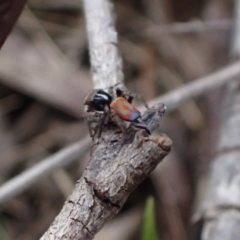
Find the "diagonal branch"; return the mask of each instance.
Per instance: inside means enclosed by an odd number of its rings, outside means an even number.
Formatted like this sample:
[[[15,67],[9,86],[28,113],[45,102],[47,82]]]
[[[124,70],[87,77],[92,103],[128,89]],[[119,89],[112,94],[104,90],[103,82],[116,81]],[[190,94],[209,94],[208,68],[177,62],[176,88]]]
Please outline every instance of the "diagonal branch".
[[[173,90],[149,102],[150,106],[158,102],[163,102],[167,104],[168,110],[172,110],[179,106],[182,103],[188,100],[201,95],[209,92],[215,89],[235,80],[240,74],[240,62],[239,60],[226,66],[208,75],[195,80],[175,90]]]
[[[239,75],[235,82],[228,83],[227,93],[224,100],[224,107],[222,113],[222,125],[220,131],[217,148],[216,149],[216,155],[212,162],[209,185],[206,197],[196,217],[203,219],[203,226],[201,236],[201,240],[216,240],[225,239],[232,240],[239,239],[240,231],[238,227],[240,222],[240,214],[239,210],[240,206],[240,160],[240,133],[239,129],[240,123],[239,106],[240,92]],[[240,11],[240,0],[235,0],[235,26],[233,35],[232,54],[234,57],[239,59],[240,49],[240,31],[239,27]]]
[[[92,78],[95,90],[100,88],[105,89],[110,87],[118,83],[123,84],[122,60],[119,55],[117,43],[118,43],[117,33],[114,26],[113,5],[110,1],[106,0],[91,0],[93,1],[84,0],[84,8],[85,12],[87,29],[89,45],[90,58],[91,60]]]
[[[175,109],[185,102],[193,98],[200,96],[209,92],[219,87],[222,87],[224,84],[232,82],[240,75],[240,62],[238,61],[227,66],[209,75],[202,77],[191,82],[181,87],[171,91],[160,97],[147,103],[151,106],[159,102],[164,102],[167,106],[167,111],[169,112]],[[1,203],[13,197],[17,194],[20,193],[32,184],[38,181],[43,177],[50,173],[56,169],[62,166],[63,159],[59,159],[58,164],[52,164],[55,160],[54,156],[48,157],[49,169],[46,169],[41,163],[29,169],[22,173],[18,176],[10,180],[0,187],[0,203]],[[67,159],[67,164],[75,160],[71,158],[73,152],[69,151],[69,156]],[[39,174],[37,175],[30,173],[35,171],[36,166],[38,168]],[[145,106],[140,106],[139,108],[142,112]],[[45,162],[46,159],[44,159],[40,162]],[[22,181],[19,181],[19,177],[21,177]],[[57,156],[62,157],[62,154]],[[83,146],[82,150],[85,151],[84,148]],[[29,178],[30,175],[33,178]]]
[[[102,137],[103,142],[95,146],[92,155],[92,159],[80,180],[77,183],[73,192],[66,202],[62,210],[48,230],[41,239],[43,240],[52,239],[74,239],[85,240],[92,239],[97,232],[103,227],[104,223],[118,213],[129,195],[155,168],[169,152],[171,148],[171,140],[164,134],[154,137],[150,136],[143,130],[136,130],[132,128],[128,128],[126,134],[120,135],[117,125],[113,125],[104,132]],[[164,104],[158,104],[153,107],[145,114],[143,123],[149,124],[151,130],[156,129],[165,110]]]
[[[169,152],[171,148],[171,141],[166,135],[162,135],[154,137],[148,135],[145,130],[137,130],[130,126],[123,134],[115,123],[111,122],[107,126],[103,131],[100,144],[94,146],[92,153],[92,159],[80,180],[77,183],[73,192],[67,200],[61,212],[56,218],[46,233],[43,235],[42,240],[53,239],[74,239],[85,240],[92,239],[97,232],[101,229],[105,222],[117,214],[120,210],[129,195],[150,173],[157,165]],[[106,89],[117,84],[122,84],[123,77],[122,70],[122,62],[119,56],[117,46],[117,34],[114,28],[114,22],[112,14],[113,4],[107,0],[85,0],[84,3],[90,49],[90,53],[92,68],[93,80],[95,88],[102,88]],[[165,111],[165,104],[156,104],[143,115],[143,124],[147,124],[151,131],[159,127],[160,121]]]
[[[83,140],[75,143],[71,145],[66,147],[57,153],[43,160],[31,168],[18,175],[17,177],[13,178],[0,187],[0,203],[3,203],[26,189],[40,179],[54,171],[56,169],[64,166],[71,163],[76,159],[78,159],[89,151],[90,145],[90,140],[88,137]]]

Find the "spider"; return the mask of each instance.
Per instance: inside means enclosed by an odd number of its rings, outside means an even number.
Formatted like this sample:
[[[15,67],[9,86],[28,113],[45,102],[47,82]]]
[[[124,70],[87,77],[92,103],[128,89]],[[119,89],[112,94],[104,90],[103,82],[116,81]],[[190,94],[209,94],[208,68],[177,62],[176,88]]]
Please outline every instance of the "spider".
[[[108,93],[102,89],[95,90],[89,94],[86,98],[84,102],[85,108],[86,112],[94,113],[91,115],[86,117],[87,119],[90,135],[93,140],[96,132],[96,128],[98,128],[98,139],[100,139],[102,132],[103,127],[107,118],[111,112],[111,110],[121,119],[128,122],[132,122],[135,127],[145,129],[150,136],[151,133],[147,126],[141,123],[141,114],[138,109],[137,109],[131,104],[134,97],[135,96],[142,98],[138,95],[128,94],[124,94],[123,90],[117,87],[115,91],[116,97],[115,99]],[[94,129],[92,126],[92,123],[99,123],[97,127],[97,124]],[[146,102],[142,99],[146,107],[148,108]]]

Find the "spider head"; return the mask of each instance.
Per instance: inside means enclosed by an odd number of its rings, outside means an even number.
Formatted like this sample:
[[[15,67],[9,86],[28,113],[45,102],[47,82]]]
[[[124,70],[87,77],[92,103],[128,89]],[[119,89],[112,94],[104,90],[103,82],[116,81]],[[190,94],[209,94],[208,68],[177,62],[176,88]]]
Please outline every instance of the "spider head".
[[[86,105],[86,109],[85,107],[86,112],[94,112],[92,111],[100,112],[104,112],[107,106],[108,110],[110,107],[110,105],[113,99],[112,99],[111,95],[110,95],[102,89],[100,89],[92,92],[88,95],[84,102],[84,105]]]

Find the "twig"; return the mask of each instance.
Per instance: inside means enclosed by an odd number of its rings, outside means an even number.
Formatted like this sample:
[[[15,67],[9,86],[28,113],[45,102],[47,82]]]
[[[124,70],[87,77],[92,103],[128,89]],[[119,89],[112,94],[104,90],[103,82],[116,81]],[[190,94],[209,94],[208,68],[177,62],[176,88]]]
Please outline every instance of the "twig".
[[[16,32],[13,32],[4,46],[1,51],[0,78],[1,83],[17,90],[28,94],[59,109],[60,109],[75,117],[81,118],[83,113],[82,109],[79,109],[79,103],[83,101],[86,93],[90,89],[92,84],[88,75],[83,69],[79,69],[70,62],[49,37],[37,19],[31,12],[26,10],[24,14],[29,17],[26,22],[26,18],[20,18],[18,24],[24,28],[28,24],[27,30],[32,32],[30,33],[37,37],[31,39],[31,45],[28,40],[20,34]],[[87,90],[85,93],[82,91],[83,87]]]
[[[168,93],[147,103],[151,106],[159,102],[164,102],[167,107],[167,111],[169,112],[175,109],[184,102],[189,100],[195,97],[200,96],[217,88],[222,86],[227,83],[234,81],[236,77],[240,75],[240,61],[230,65],[209,75],[202,78],[196,80],[190,83]],[[29,180],[30,183],[26,187],[19,190],[19,192],[24,190],[32,184],[41,178],[35,178],[34,174],[29,174],[34,178]],[[44,176],[49,174],[59,166],[55,164],[55,167],[48,170],[42,169],[42,171],[45,171]],[[7,196],[1,194],[3,197],[3,199],[12,197],[17,194],[10,194]],[[139,108],[142,112],[144,110],[144,106],[139,106]],[[3,185],[0,189],[0,194],[2,191]],[[14,187],[11,191],[15,191]],[[53,160],[55,158],[49,157]],[[28,171],[32,171],[30,168]],[[18,185],[15,186],[18,188]],[[0,200],[1,203],[1,197]],[[41,160],[44,161],[46,160]]]
[[[79,140],[79,137],[82,132],[82,128],[84,123],[80,124],[81,123],[72,123],[74,124],[63,125],[61,124],[51,128],[42,133],[38,135],[34,138],[19,145],[9,148],[4,148],[5,151],[1,151],[0,157],[2,160],[0,163],[0,176],[5,178],[7,173],[10,172],[14,165],[21,162],[25,159],[32,159],[36,156],[40,156],[43,155],[43,152],[47,152],[53,146],[64,146]],[[69,136],[69,139],[66,139],[66,136]]]
[[[118,127],[110,126],[103,134],[101,144],[97,145],[93,153],[93,157],[84,173],[82,177],[78,182],[72,194],[67,200],[62,210],[48,230],[41,239],[43,240],[50,239],[74,239],[85,240],[92,239],[97,232],[101,229],[105,222],[117,214],[120,210],[129,195],[149,174],[157,165],[169,152],[171,148],[171,140],[165,135],[154,137],[147,136],[144,130],[137,131],[132,128],[128,128],[124,136],[120,135]],[[148,124],[153,131],[158,125],[164,110],[164,105],[160,104],[155,106],[145,114],[143,123]]]
[[[236,79],[234,78],[240,75],[240,61],[230,65],[207,76],[194,81],[182,87],[172,91],[160,97],[147,103],[151,106],[159,102],[165,102],[167,107],[168,112],[175,109],[185,101],[187,101],[195,97],[200,96],[217,88]],[[25,188],[21,188],[18,192],[22,191],[28,187],[35,182],[39,180],[39,178],[35,178],[34,174],[29,174],[34,178],[32,179],[29,178],[29,184]],[[10,194],[7,197],[2,189],[3,185],[0,189],[0,195],[7,199],[16,195],[16,193]],[[55,167],[50,169],[46,171],[42,169],[46,173],[43,173],[39,176],[45,176],[50,173],[58,167],[56,164]],[[140,106],[139,108],[143,112],[144,106]],[[11,191],[15,191],[14,187]],[[9,181],[5,184],[8,185]],[[30,168],[28,171],[32,171]],[[18,188],[18,185],[15,186]],[[49,158],[53,159],[52,157]],[[1,196],[0,201],[1,203]],[[38,170],[41,171],[41,169]],[[9,192],[10,193],[10,189]]]
[[[113,6],[114,5],[106,0],[99,0],[101,1],[94,0],[92,1],[84,0],[84,4],[88,36],[90,52],[91,63],[92,73],[92,78],[95,90],[101,88],[106,89],[116,84],[123,84],[122,60],[119,54],[117,45],[118,43],[117,33],[114,26]]]
[[[214,20],[204,21],[196,20],[184,23],[178,23],[168,24],[157,26],[150,27],[144,31],[148,36],[155,36],[155,37],[164,35],[165,34],[180,34],[195,33],[199,33],[208,31],[227,30],[231,28],[233,20],[229,19],[224,19],[222,20]]]
[[[69,1],[70,0],[65,0],[57,1],[57,2],[53,0],[54,1],[35,1],[35,0],[28,3],[30,6],[31,7],[35,9],[45,10],[48,9],[58,10],[65,9],[63,10],[70,9],[75,9],[79,10],[82,8],[82,4],[81,1],[77,0],[73,0]]]
[[[123,205],[129,195],[137,186],[144,179],[169,152],[171,148],[171,140],[165,135],[154,137],[148,136],[144,130],[136,130],[130,127],[122,134],[118,126],[113,123],[109,124],[103,131],[100,144],[96,145],[92,152],[92,159],[77,184],[71,196],[67,200],[62,210],[50,227],[47,232],[43,235],[42,240],[53,239],[74,239],[85,240],[92,239],[97,232],[101,229],[105,222],[117,214]],[[116,84],[122,84],[123,77],[122,70],[122,61],[118,54],[117,45],[117,34],[114,28],[114,23],[112,13],[113,4],[107,0],[85,0],[84,2],[90,48],[90,52],[93,76],[93,80],[95,88],[102,88],[106,89]],[[158,104],[146,112],[143,118],[143,124],[147,124],[151,131],[158,127],[161,118],[165,111],[165,106],[162,104]]]
[[[225,67],[215,72],[204,77],[198,79],[190,83],[170,92],[163,95],[162,96],[151,101],[149,103],[150,106],[155,104],[159,102],[164,102],[170,112],[172,110],[179,106],[183,102],[206,93],[211,91],[214,89],[224,85],[225,84],[235,80],[236,77],[239,77],[240,73],[240,61],[238,61]],[[139,108],[142,109],[144,108]]]
[[[1,186],[0,191],[0,203],[4,202],[26,189],[34,183],[38,181],[45,176],[51,173],[55,169],[66,165],[78,159],[82,156],[89,150],[90,146],[90,138],[86,138],[83,140],[75,143],[63,149],[57,153],[43,160],[30,169],[25,171]]]
[[[240,214],[239,210],[240,206],[240,184],[239,180],[240,176],[240,169],[239,165],[240,153],[239,151],[240,147],[240,131],[239,133],[240,121],[239,106],[240,92],[239,76],[236,81],[228,84],[228,90],[225,99],[224,111],[222,113],[223,122],[220,131],[220,135],[217,148],[217,154],[213,161],[213,164],[210,173],[210,182],[208,192],[201,210],[199,214],[203,221],[203,229],[201,234],[202,240],[220,240],[224,235],[224,239],[232,240],[239,239],[240,229],[235,227],[239,225]],[[240,0],[235,0],[235,23],[234,36],[232,48],[232,54],[234,57],[239,59],[240,55],[240,31],[239,27],[240,11]],[[200,217],[196,213],[195,217]]]
[[[239,182],[240,172],[239,164],[240,154],[239,150],[240,146],[240,137],[239,128],[240,124],[239,105],[240,94],[239,91],[239,81],[237,81],[229,84],[224,106],[222,113],[222,125],[220,131],[219,138],[216,151],[216,155],[212,162],[208,187],[206,196],[198,212],[194,216],[194,221],[201,219],[203,220],[203,226],[201,235],[203,240],[218,240],[221,238],[215,233],[222,232],[221,236],[225,236],[226,239],[232,240],[239,239],[240,229],[234,227],[238,225],[240,216],[239,210],[240,206],[240,186]]]

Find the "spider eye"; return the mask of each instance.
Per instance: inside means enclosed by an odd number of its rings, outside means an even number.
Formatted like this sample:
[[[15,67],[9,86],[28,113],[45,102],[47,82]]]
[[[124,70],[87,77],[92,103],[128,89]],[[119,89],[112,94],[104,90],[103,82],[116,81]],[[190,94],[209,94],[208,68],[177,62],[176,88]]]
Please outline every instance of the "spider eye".
[[[103,99],[110,101],[112,101],[112,99],[111,95],[110,95],[102,89],[99,89],[97,92],[96,96],[98,96],[102,98]]]

